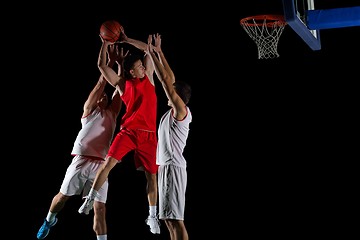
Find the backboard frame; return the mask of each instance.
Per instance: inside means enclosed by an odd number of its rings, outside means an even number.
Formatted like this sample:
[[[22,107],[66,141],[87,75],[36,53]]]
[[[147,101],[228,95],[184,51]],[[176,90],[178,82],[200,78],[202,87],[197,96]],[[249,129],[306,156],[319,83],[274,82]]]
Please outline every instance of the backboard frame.
[[[314,4],[314,0],[306,0],[307,2],[304,1],[305,6],[303,6],[303,13],[299,12],[296,0],[282,0],[283,4],[284,16],[287,23],[302,39],[311,49],[315,51],[321,49],[321,44],[320,33],[318,29],[312,30],[308,28],[305,21],[306,17],[305,15],[308,10],[314,10],[315,8]]]

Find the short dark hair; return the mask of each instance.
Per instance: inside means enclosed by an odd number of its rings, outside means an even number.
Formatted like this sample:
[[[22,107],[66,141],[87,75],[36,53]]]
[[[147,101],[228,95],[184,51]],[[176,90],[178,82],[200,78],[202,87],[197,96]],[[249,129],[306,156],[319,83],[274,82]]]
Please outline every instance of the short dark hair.
[[[190,101],[192,90],[190,85],[185,82],[181,81],[175,81],[173,84],[174,87],[177,94],[178,94],[185,104],[188,104],[189,100]]]
[[[133,68],[135,62],[139,60],[143,61],[142,60],[142,57],[138,54],[129,54],[129,55],[125,57],[124,62],[124,73],[126,78],[131,78],[130,70]]]

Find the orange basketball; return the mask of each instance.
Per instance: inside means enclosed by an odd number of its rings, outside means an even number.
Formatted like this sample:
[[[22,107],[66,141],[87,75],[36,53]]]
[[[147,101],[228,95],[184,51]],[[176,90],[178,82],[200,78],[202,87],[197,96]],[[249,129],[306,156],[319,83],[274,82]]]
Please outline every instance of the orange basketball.
[[[115,20],[109,20],[104,22],[103,22],[100,28],[100,34],[104,40],[107,40],[112,42],[116,42],[119,38],[121,33],[122,27],[120,23]]]

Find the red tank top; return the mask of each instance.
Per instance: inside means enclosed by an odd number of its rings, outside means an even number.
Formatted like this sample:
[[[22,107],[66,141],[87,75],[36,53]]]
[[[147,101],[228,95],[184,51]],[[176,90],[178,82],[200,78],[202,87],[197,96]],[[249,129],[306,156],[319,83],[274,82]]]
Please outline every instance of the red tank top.
[[[139,129],[151,131],[156,131],[157,107],[157,98],[155,90],[155,86],[151,82],[146,74],[145,77],[141,79],[137,78],[131,79],[127,79],[125,83],[125,89],[121,97],[126,107],[126,111],[121,120],[121,127],[135,130]]]

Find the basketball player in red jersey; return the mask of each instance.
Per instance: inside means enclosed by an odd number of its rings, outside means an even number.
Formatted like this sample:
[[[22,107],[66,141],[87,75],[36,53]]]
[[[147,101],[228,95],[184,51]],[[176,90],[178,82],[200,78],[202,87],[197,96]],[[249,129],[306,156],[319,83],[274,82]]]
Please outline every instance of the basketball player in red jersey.
[[[78,213],[88,213],[92,207],[94,199],[97,195],[98,191],[108,176],[111,170],[130,151],[134,151],[135,169],[144,171],[147,181],[146,189],[149,206],[149,215],[146,222],[153,234],[160,234],[160,227],[157,215],[157,174],[158,166],[156,162],[157,137],[156,132],[157,108],[157,99],[153,77],[154,67],[152,62],[149,56],[145,54],[144,59],[138,58],[134,55],[128,55],[125,59],[123,65],[123,74],[119,74],[106,65],[106,53],[109,46],[113,44],[109,41],[104,40],[101,36],[102,44],[98,60],[98,66],[105,79],[113,86],[117,89],[126,107],[126,111],[121,119],[120,130],[113,140],[106,158],[105,162],[98,171],[94,182],[86,200],[80,208]],[[147,43],[128,38],[123,31],[120,38],[121,42],[130,44],[145,52],[147,48]]]

